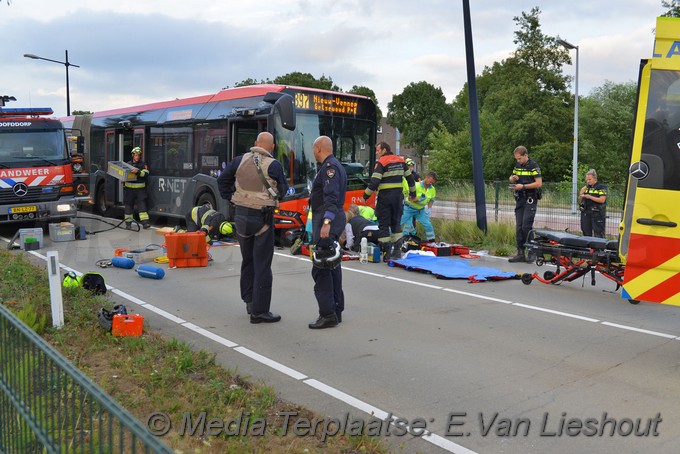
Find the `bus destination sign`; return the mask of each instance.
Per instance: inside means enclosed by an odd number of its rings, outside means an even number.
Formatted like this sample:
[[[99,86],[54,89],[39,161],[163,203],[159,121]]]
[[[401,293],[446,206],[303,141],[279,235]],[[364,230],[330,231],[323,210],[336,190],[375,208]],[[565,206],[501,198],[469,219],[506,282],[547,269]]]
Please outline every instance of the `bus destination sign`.
[[[357,115],[359,108],[359,102],[355,99],[332,94],[308,93],[299,92],[295,94],[295,104],[296,108],[300,109],[337,114],[352,115]]]

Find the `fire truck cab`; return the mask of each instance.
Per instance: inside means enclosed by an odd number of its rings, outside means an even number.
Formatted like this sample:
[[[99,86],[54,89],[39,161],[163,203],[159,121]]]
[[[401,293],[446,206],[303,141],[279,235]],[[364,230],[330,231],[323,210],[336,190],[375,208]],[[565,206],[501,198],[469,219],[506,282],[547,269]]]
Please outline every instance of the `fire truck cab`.
[[[71,140],[67,131],[59,120],[47,117],[53,114],[52,108],[4,108],[4,101],[0,106],[0,223],[35,221],[51,221],[68,220],[76,215],[75,192],[73,177],[73,158],[82,155],[82,137]],[[74,144],[72,151],[70,143]]]

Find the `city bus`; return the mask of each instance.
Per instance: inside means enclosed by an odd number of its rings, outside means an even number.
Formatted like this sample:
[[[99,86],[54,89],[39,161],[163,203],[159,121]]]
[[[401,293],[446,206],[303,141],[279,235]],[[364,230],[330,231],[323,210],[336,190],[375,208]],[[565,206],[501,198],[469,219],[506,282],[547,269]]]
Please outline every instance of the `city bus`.
[[[261,131],[273,133],[276,146],[274,155],[282,163],[290,188],[276,215],[277,242],[282,245],[288,245],[303,232],[307,214],[310,184],[316,174],[317,166],[313,152],[313,142],[320,135],[328,135],[334,143],[334,154],[346,168],[348,176],[348,188],[345,207],[351,203],[363,203],[362,195],[373,167],[377,127],[375,106],[372,100],[363,96],[292,86],[264,84],[225,89],[215,94],[130,107],[63,118],[64,125],[84,131],[88,162],[90,195],[97,211],[103,213],[123,203],[123,183],[107,171],[108,162],[130,161],[132,148],[140,146],[149,169],[150,214],[182,219],[193,206],[208,203],[231,219],[229,204],[219,196],[216,179],[231,159],[248,151]]]
[[[641,61],[631,158],[622,223],[620,229],[619,254],[625,263],[623,296],[632,301],[643,301],[674,305],[680,305],[680,191],[680,19],[660,17],[657,21],[653,58]]]

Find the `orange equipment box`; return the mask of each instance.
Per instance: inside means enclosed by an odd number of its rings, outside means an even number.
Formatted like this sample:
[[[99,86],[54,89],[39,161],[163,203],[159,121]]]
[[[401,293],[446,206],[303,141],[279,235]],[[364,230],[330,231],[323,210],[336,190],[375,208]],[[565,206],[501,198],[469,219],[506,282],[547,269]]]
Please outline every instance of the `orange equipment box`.
[[[115,314],[112,319],[111,331],[114,336],[123,337],[136,337],[142,335],[143,327],[143,316],[139,314]]]
[[[168,261],[169,267],[203,267],[207,266],[208,260],[208,246],[203,232],[189,232],[185,233],[167,233],[165,236]]]

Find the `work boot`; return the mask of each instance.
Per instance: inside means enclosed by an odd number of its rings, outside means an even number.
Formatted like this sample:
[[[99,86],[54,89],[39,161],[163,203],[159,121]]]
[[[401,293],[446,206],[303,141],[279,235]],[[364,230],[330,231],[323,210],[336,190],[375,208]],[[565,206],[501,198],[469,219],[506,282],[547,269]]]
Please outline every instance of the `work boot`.
[[[142,225],[143,229],[148,229],[150,228],[150,224],[149,221],[145,220],[143,222],[142,220]]]
[[[125,222],[125,229],[130,230],[132,229],[131,224],[132,226],[131,222]]]
[[[277,314],[274,314],[270,312],[266,312],[261,314],[250,314],[250,324],[269,323],[275,323],[281,320],[281,316]]]
[[[392,253],[393,245],[390,241],[386,243],[382,243],[381,247],[383,252],[383,262],[387,263],[391,258]]]
[[[524,253],[518,253],[518,254],[508,259],[508,261],[512,263],[521,262],[525,262],[527,261],[525,256]]]
[[[337,326],[339,322],[335,313],[333,313],[327,316],[321,316],[314,322],[308,325],[310,329],[323,329]]]

